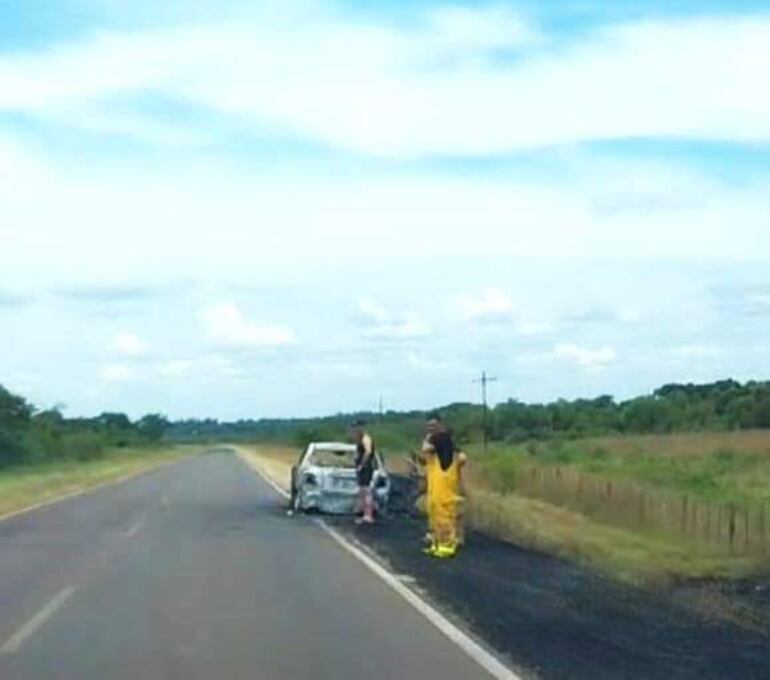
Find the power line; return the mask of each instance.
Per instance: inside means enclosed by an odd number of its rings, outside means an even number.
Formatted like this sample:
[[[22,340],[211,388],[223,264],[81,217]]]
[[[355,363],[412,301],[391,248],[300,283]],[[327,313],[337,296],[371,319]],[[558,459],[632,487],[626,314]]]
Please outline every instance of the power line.
[[[488,438],[487,415],[488,411],[487,396],[487,387],[488,383],[495,382],[497,381],[497,377],[487,375],[486,371],[482,371],[481,378],[472,381],[477,384],[481,383],[483,408],[483,421],[482,425],[483,433],[483,450],[486,454],[488,445]]]

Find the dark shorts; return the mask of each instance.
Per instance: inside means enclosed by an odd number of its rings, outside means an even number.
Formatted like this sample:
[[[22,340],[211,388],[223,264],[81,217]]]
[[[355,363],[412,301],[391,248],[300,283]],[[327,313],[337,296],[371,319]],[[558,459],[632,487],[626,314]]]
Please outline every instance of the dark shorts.
[[[357,469],[356,474],[357,482],[359,487],[369,487],[372,481],[374,469],[372,464],[370,463],[358,468]]]

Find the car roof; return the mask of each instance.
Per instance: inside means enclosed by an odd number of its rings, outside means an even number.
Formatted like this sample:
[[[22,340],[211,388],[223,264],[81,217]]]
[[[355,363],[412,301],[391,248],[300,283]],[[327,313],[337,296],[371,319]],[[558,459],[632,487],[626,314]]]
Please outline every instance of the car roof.
[[[314,442],[309,445],[313,450],[320,451],[341,451],[352,452],[356,450],[356,446],[352,444],[339,442]]]

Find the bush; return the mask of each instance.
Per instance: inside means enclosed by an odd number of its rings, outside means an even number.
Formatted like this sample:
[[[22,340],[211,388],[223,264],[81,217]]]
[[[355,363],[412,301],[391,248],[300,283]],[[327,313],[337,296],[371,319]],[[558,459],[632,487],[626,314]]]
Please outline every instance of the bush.
[[[83,461],[103,458],[106,453],[106,446],[103,436],[95,432],[83,431],[63,434],[61,441],[61,453],[63,457]]]
[[[17,464],[22,462],[28,458],[28,452],[20,438],[14,434],[5,432],[0,429],[0,467]]]

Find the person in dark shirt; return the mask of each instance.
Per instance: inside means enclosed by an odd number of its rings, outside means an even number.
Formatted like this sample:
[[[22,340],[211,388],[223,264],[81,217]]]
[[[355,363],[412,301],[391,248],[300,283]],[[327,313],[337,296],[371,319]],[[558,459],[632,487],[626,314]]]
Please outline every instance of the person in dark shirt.
[[[358,524],[374,524],[374,502],[372,488],[375,461],[374,457],[375,445],[373,439],[366,430],[366,424],[360,420],[354,422],[351,427],[352,436],[356,444],[356,475],[359,491],[359,504],[362,511],[362,516],[356,520]]]
[[[427,421],[427,434],[422,445],[422,461],[425,466],[427,486],[426,495],[426,507],[429,523],[430,546],[426,549],[426,553],[434,557],[445,558],[454,556],[461,540],[458,524],[459,506],[461,498],[462,480],[461,471],[467,459],[465,455],[456,448],[451,436],[439,414],[431,414]]]

